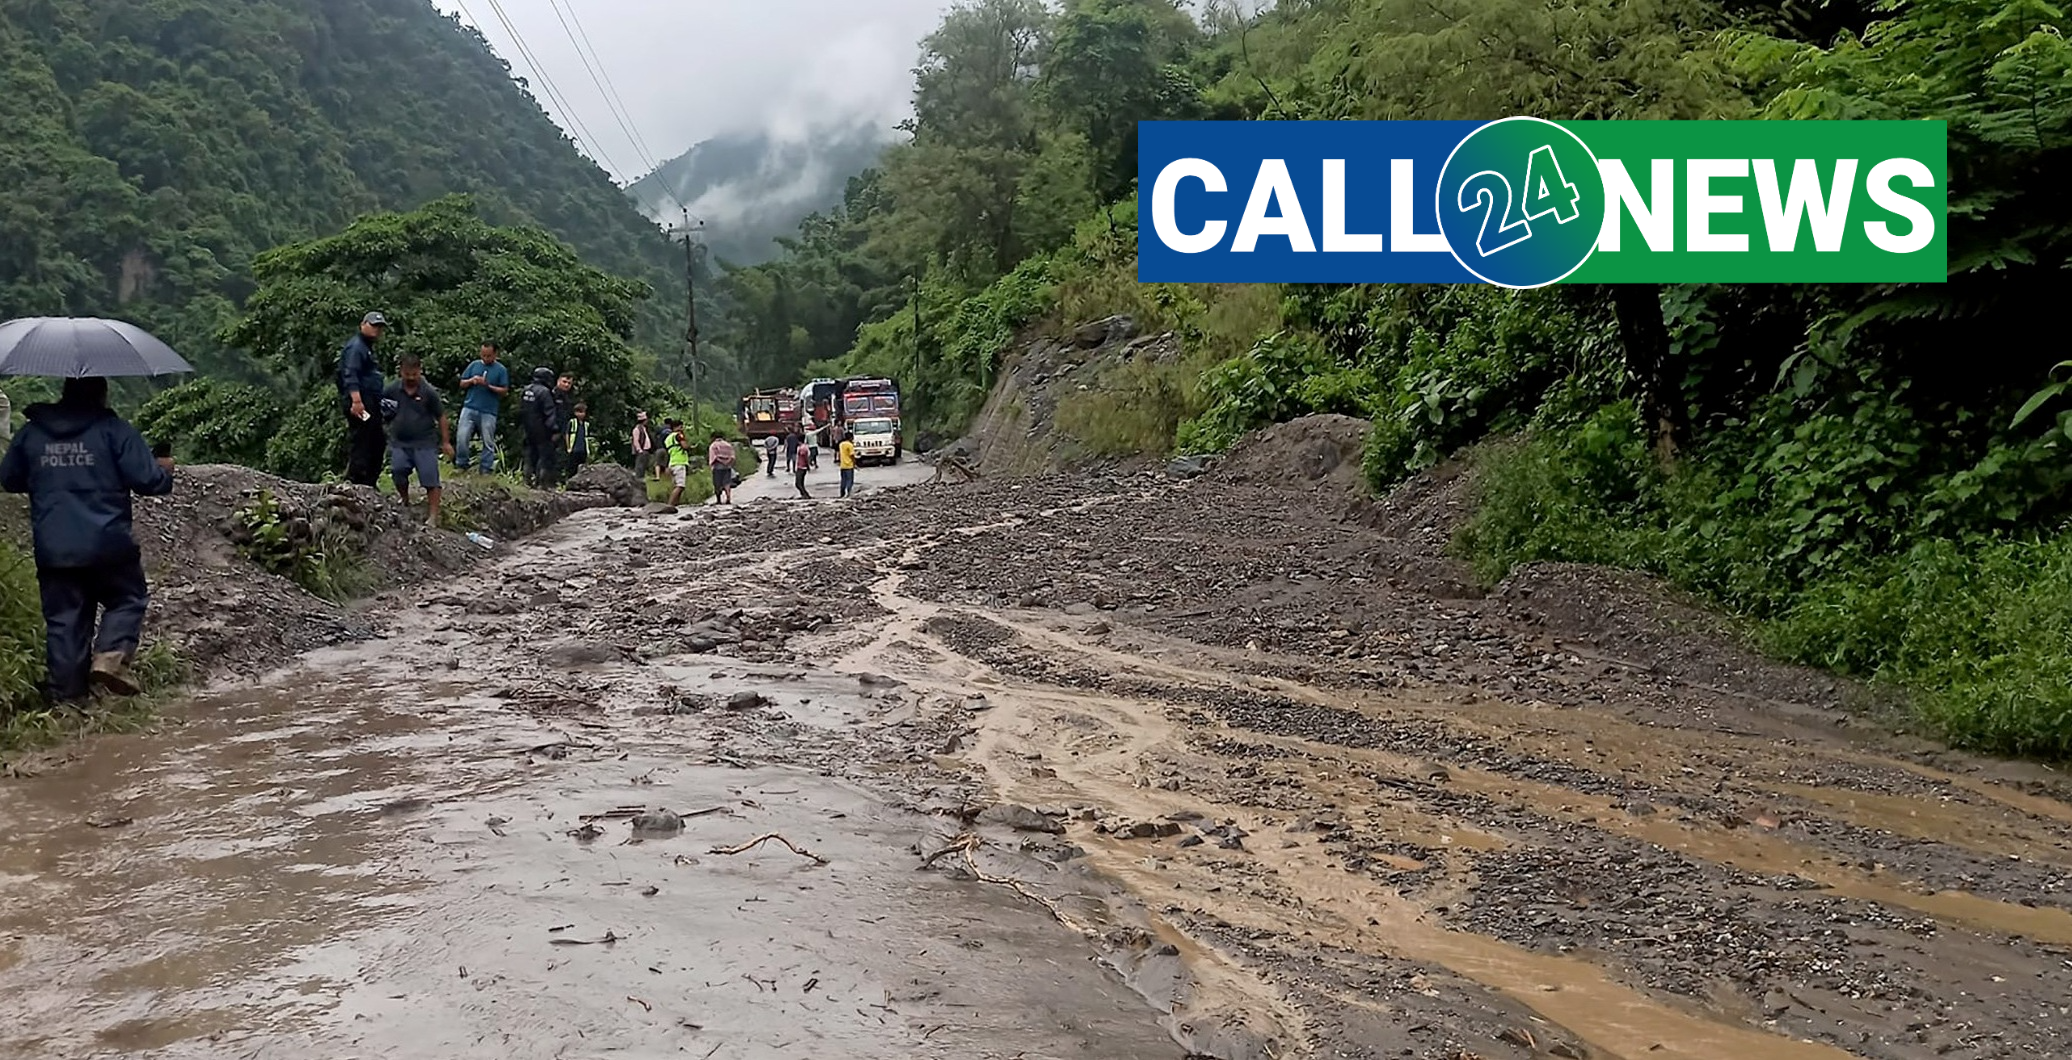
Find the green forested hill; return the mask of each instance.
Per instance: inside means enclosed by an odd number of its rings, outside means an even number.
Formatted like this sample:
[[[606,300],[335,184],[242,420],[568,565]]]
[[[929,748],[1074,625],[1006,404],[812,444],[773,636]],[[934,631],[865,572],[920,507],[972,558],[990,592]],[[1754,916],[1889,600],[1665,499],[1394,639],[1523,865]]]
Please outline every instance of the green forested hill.
[[[534,221],[573,246],[592,265],[669,290],[681,286],[681,257],[602,171],[579,153],[475,32],[437,13],[426,0],[0,0],[0,289],[0,316],[119,314],[146,324],[213,373],[237,374],[244,360],[218,346],[216,336],[251,289],[250,262],[269,247],[335,232],[371,209],[407,209],[451,192],[472,192],[491,221]],[[681,334],[682,300],[658,296],[642,309],[637,335],[652,346],[673,342]]]

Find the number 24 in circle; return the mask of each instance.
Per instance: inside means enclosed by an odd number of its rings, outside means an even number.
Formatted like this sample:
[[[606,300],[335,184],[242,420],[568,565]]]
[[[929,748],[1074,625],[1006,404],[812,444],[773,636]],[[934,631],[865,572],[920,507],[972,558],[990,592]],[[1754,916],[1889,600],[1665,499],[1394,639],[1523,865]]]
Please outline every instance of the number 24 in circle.
[[[1557,223],[1565,224],[1577,219],[1580,194],[1575,185],[1567,180],[1551,146],[1542,145],[1528,154],[1525,177],[1526,194],[1521,208],[1506,177],[1494,170],[1482,170],[1468,177],[1459,188],[1457,208],[1464,213],[1480,209],[1485,211],[1477,242],[1477,250],[1483,258],[1531,238],[1530,221],[1553,214]],[[1489,227],[1493,219],[1500,222],[1494,234]],[[1511,236],[1491,246],[1492,237]],[[1495,205],[1500,190],[1502,207]]]

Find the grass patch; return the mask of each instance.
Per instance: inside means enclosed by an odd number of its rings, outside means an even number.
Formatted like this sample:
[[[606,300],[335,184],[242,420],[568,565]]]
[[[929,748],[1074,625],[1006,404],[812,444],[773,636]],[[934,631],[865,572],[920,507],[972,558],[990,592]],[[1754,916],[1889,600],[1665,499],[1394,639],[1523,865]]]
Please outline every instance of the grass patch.
[[[365,596],[375,584],[374,577],[343,531],[315,524],[311,518],[287,512],[269,490],[260,490],[254,498],[234,513],[234,542],[242,553],[264,569],[288,579],[310,593],[336,602]]]
[[[191,666],[166,644],[157,642],[144,646],[133,663],[132,674],[146,691],[135,697],[96,696],[82,708],[49,706],[35,690],[25,697],[0,703],[0,756],[36,750],[86,736],[141,731],[157,722],[161,706],[182,689],[191,677]],[[41,673],[39,641],[37,671]],[[40,642],[41,625],[39,616],[38,633]]]
[[[1059,402],[1056,415],[1057,429],[1094,454],[1107,457],[1162,456],[1173,450],[1178,425],[1200,411],[1199,368],[1184,361],[1162,363],[1139,359],[1109,367],[1089,390],[1069,392]]]
[[[1454,545],[1489,585],[1523,562],[1549,560],[1602,564],[1654,573],[1746,622],[1758,647],[1776,657],[1861,678],[1904,692],[1914,725],[1960,748],[2061,761],[2072,758],[2072,529],[2014,540],[1920,535],[1900,551],[1848,553],[1813,577],[1795,577],[1792,540],[1779,534],[1762,505],[1736,497],[1726,484],[1737,479],[1694,458],[1668,473],[1656,467],[1632,409],[1616,405],[1576,428],[1482,446],[1476,453],[1478,504]]]
[[[37,702],[45,676],[44,627],[34,563],[30,554],[11,545],[0,543],[0,712]]]
[[[688,474],[681,505],[704,504],[714,496],[710,473],[706,468],[693,466]],[[673,485],[673,479],[668,476],[666,470],[662,479],[642,479],[649,503],[666,504]]]

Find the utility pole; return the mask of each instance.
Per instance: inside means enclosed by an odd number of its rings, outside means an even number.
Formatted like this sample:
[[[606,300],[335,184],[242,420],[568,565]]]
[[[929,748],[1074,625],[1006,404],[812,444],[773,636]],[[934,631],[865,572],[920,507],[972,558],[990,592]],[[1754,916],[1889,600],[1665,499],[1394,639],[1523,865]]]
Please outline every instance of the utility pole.
[[[923,386],[922,371],[922,321],[919,302],[920,288],[917,276],[909,275],[911,293],[910,303],[913,319],[913,371],[912,376],[914,400],[914,438],[918,439],[920,430],[921,394]]]
[[[686,344],[684,369],[692,396],[692,419],[694,426],[699,416],[700,368],[698,349],[699,336],[696,313],[695,286],[695,274],[699,253],[704,247],[694,239],[707,228],[703,220],[694,221],[685,206],[682,223],[672,229],[669,234],[682,237],[685,249],[687,308]]]

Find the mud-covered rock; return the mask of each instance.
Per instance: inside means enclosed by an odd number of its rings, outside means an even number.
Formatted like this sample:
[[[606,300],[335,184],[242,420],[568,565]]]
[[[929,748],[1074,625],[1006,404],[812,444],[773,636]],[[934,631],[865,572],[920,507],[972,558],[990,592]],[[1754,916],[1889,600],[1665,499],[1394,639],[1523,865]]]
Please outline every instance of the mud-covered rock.
[[[980,823],[1000,825],[1014,830],[1058,834],[1065,830],[1063,824],[1047,815],[1025,806],[1009,803],[992,805],[980,812],[977,819]]]
[[[554,643],[542,649],[540,657],[542,662],[551,666],[567,668],[596,665],[621,660],[623,653],[617,646],[599,641],[575,640]]]
[[[622,507],[641,507],[649,502],[644,484],[630,469],[615,463],[591,463],[585,465],[569,478],[566,486],[570,490],[605,494],[615,504]]]
[[[636,833],[659,834],[671,834],[681,831],[684,826],[681,816],[667,809],[650,809],[630,819],[631,828]]]

